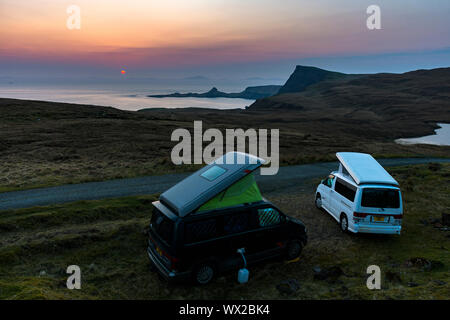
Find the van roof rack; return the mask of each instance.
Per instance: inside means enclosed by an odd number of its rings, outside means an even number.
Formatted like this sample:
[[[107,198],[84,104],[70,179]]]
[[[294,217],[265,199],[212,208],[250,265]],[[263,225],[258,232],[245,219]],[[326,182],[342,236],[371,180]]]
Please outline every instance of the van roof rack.
[[[160,195],[160,202],[170,209],[181,218],[195,211],[207,202],[245,177],[250,174],[266,162],[264,159],[248,154],[240,152],[229,152],[208,165],[195,172]],[[249,181],[246,184],[248,188],[252,181]],[[259,190],[257,192],[260,198]]]
[[[347,170],[349,174],[358,185],[365,184],[383,184],[399,186],[398,182],[369,154],[352,152],[338,152],[336,155],[342,166]]]

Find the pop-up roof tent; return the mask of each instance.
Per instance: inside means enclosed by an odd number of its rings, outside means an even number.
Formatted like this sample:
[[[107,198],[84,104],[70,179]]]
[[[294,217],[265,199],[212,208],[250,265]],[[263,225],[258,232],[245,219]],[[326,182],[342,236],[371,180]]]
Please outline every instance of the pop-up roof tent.
[[[385,184],[397,186],[400,185],[370,154],[349,152],[339,152],[335,154],[340,162],[340,172],[344,173],[345,169],[351,177],[358,185],[363,184]]]
[[[230,152],[194,173],[160,195],[160,202],[179,216],[183,217],[194,212],[201,212],[219,208],[227,207],[244,203],[250,203],[261,201],[262,197],[253,175],[253,171],[260,167],[266,161],[255,156],[239,152]]]

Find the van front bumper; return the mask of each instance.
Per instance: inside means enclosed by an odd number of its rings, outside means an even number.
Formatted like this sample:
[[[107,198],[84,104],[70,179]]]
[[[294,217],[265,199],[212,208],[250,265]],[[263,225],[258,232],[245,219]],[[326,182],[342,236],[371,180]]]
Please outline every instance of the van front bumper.
[[[372,224],[363,224],[359,223],[361,224],[354,224],[353,228],[354,228],[355,232],[365,233],[384,234],[395,234],[400,235],[402,229],[401,225],[386,225],[378,224],[380,225]]]
[[[190,273],[189,271],[183,272],[172,271],[167,268],[159,259],[151,249],[150,247],[147,247],[147,253],[149,258],[158,271],[166,280],[170,282],[174,282],[188,280],[190,277]]]

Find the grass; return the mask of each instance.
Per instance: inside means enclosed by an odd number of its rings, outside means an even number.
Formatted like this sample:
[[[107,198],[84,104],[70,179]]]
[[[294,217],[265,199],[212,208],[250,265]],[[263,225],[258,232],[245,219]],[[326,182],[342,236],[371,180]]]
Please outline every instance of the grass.
[[[393,142],[395,138],[410,136],[420,136],[433,133],[433,120],[429,119],[421,125],[397,121],[391,127],[383,121],[360,118],[348,119],[340,109],[332,111],[345,117],[334,119],[333,113],[326,112],[333,120],[323,118],[324,112],[320,110],[273,110],[265,108],[261,110],[220,110],[202,109],[152,110],[132,112],[105,107],[9,99],[0,99],[0,192],[93,181],[97,181],[195,170],[199,166],[191,165],[175,166],[170,159],[171,150],[178,142],[170,140],[174,129],[185,128],[192,131],[194,119],[203,121],[203,129],[217,128],[224,134],[226,129],[238,128],[247,129],[280,129],[280,166],[328,161],[335,161],[335,152],[341,151],[367,152],[379,157],[450,157],[450,147],[426,145],[399,145]],[[415,119],[414,113],[410,115],[404,119]]]
[[[157,196],[151,195],[94,201],[84,201],[61,205],[6,211],[0,212],[0,299],[242,299],[450,299],[450,276],[449,233],[423,224],[422,220],[439,218],[442,212],[448,212],[450,207],[450,164],[396,167],[389,171],[400,181],[403,191],[405,210],[402,236],[395,236],[342,234],[334,220],[324,213],[314,208],[312,201],[313,188],[317,181],[311,181],[307,192],[267,196],[288,214],[302,219],[308,228],[309,242],[302,254],[300,261],[293,263],[275,261],[256,266],[250,267],[250,282],[245,285],[237,284],[235,273],[223,275],[206,287],[192,286],[184,284],[169,285],[151,270],[146,253],[146,230],[151,214],[151,203]],[[382,290],[369,291],[366,287],[366,267],[372,264],[380,266],[382,273]],[[71,264],[80,265],[82,273],[82,290],[68,290],[65,285],[68,276],[64,271]],[[313,280],[313,266],[324,268],[339,266],[345,274],[334,280]],[[291,295],[282,295],[275,286],[284,280],[294,278],[300,283],[300,289]],[[407,264],[409,259],[419,257],[434,261],[430,269]]]

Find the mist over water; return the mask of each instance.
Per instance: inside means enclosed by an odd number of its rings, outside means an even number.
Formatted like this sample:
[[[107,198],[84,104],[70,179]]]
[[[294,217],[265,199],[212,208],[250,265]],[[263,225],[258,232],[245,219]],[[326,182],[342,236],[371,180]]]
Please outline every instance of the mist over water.
[[[239,92],[245,89],[247,85],[242,83],[236,84],[227,84],[215,85],[209,83],[199,83],[153,84],[149,85],[137,84],[127,84],[126,86],[117,84],[100,84],[58,85],[54,84],[28,85],[17,85],[12,83],[0,85],[0,98],[11,98],[29,100],[35,100],[94,105],[105,106],[110,106],[118,109],[132,111],[148,108],[184,108],[193,107],[219,109],[229,109],[244,108],[252,104],[255,100],[224,98],[151,98],[146,96],[153,94],[165,94],[177,92],[184,93],[193,92],[202,93],[208,91],[215,86],[221,91],[230,92]]]

